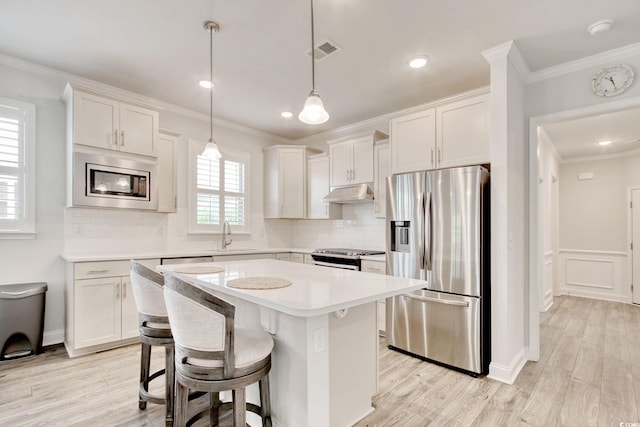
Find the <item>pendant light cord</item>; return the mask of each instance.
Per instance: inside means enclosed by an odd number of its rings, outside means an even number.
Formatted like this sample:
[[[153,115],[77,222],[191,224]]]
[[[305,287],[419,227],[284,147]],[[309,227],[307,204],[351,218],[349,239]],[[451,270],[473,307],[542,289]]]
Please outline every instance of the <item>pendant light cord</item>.
[[[213,32],[214,34],[213,28],[209,27],[210,39],[210,86],[211,84],[210,91],[210,138],[209,142],[213,142]]]
[[[311,50],[312,56],[311,54],[312,60],[312,91],[315,92],[315,53],[314,30],[314,8],[313,4],[314,4],[313,0],[311,0]]]

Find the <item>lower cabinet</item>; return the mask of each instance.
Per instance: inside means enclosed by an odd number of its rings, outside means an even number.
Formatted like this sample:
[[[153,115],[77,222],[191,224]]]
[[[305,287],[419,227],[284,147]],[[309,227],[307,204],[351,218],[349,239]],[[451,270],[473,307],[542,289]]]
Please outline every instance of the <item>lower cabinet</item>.
[[[115,347],[133,342],[138,338],[138,313],[130,279],[130,260],[67,263],[65,343],[68,353],[72,357]],[[152,268],[160,264],[160,259],[149,259],[139,261]]]
[[[386,265],[384,261],[363,260],[361,266],[361,271],[379,274],[386,274]],[[381,300],[377,302],[377,322],[380,336],[385,336],[386,332],[386,305],[385,300]]]

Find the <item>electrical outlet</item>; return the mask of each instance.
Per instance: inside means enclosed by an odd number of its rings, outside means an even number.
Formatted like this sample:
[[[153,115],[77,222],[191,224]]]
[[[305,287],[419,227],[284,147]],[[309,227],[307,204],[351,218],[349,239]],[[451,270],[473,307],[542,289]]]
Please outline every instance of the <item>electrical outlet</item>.
[[[313,335],[314,339],[314,350],[315,354],[321,353],[326,350],[327,331],[326,328],[322,328],[315,330]]]

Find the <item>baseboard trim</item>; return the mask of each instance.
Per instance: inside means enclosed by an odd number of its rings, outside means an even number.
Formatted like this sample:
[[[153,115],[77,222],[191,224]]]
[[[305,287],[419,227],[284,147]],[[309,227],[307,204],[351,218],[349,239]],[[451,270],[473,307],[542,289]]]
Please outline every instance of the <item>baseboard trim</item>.
[[[606,295],[598,292],[591,292],[582,290],[578,290],[563,288],[559,288],[560,295],[564,295],[595,299],[603,300],[608,301],[625,303],[629,303],[630,301],[627,297],[623,295],[613,294]]]
[[[495,362],[491,362],[489,368],[489,373],[488,378],[505,383],[510,385],[513,384],[522,369],[527,361],[526,354],[526,347],[522,347],[507,366]]]
[[[64,341],[64,329],[59,329],[61,330],[56,330],[43,333],[43,346],[48,346],[58,344],[62,344]]]

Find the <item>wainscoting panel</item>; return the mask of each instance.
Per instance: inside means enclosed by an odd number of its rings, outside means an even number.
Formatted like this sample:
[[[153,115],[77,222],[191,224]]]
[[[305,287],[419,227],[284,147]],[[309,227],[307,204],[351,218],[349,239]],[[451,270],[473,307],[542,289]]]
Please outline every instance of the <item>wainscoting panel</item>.
[[[630,292],[626,275],[628,259],[627,254],[623,252],[601,251],[593,251],[562,249],[559,252],[559,279],[560,293],[565,294],[624,302],[629,302]]]

